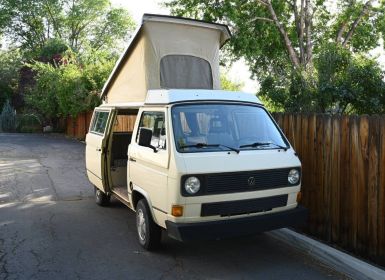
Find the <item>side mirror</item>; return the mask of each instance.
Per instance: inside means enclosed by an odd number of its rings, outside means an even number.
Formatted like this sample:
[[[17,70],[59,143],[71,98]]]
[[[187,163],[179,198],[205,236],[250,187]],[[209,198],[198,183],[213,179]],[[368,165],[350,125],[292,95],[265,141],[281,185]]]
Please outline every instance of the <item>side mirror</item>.
[[[138,144],[141,146],[147,147],[153,149],[154,152],[158,152],[157,151],[155,147],[151,145],[152,134],[152,130],[151,129],[143,128],[144,127],[140,128],[139,133],[138,140]]]

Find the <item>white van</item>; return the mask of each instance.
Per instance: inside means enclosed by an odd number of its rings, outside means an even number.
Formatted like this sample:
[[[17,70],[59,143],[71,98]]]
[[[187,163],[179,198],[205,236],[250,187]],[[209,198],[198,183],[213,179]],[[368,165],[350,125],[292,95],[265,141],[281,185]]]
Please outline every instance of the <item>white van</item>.
[[[217,32],[217,49],[221,45],[219,39],[225,37],[222,25],[155,15],[145,15],[143,22],[103,89],[104,104],[96,108],[86,138],[86,166],[89,179],[95,187],[96,202],[104,206],[108,204],[112,195],[136,212],[136,222],[139,242],[145,249],[154,249],[160,242],[162,228],[170,237],[183,241],[231,237],[302,224],[306,218],[306,209],[298,205],[301,179],[301,164],[295,152],[282,132],[256,96],[244,93],[218,90],[216,84],[220,76],[212,72],[218,52],[211,53],[211,58],[204,57],[205,49],[198,48],[192,57],[189,40],[179,40],[179,52],[173,51],[172,60],[162,64],[170,54],[164,54],[166,47],[163,41],[163,50],[157,50],[149,63],[147,50],[154,51],[146,45],[152,39],[150,30],[166,23],[175,36],[175,28],[188,28],[190,37],[198,27],[198,36],[210,37],[202,31]],[[136,61],[135,67],[146,77],[141,89],[147,90],[141,95],[133,75],[139,75],[129,66],[132,60]],[[158,64],[159,79],[148,78],[150,70],[145,67]],[[184,85],[188,89],[166,89],[165,84]],[[131,79],[136,85],[127,88],[127,79]],[[191,65],[192,71],[184,71],[185,65]],[[135,55],[143,56],[143,60],[135,59]],[[203,84],[205,89],[198,88],[199,83]],[[140,47],[143,37],[145,43]]]

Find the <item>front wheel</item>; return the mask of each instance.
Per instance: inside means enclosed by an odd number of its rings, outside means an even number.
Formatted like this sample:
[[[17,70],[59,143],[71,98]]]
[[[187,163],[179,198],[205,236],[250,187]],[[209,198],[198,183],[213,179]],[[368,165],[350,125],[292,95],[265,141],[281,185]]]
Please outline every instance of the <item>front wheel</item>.
[[[161,237],[161,228],[154,222],[149,208],[147,203],[145,199],[141,199],[138,203],[136,209],[136,220],[138,239],[140,244],[143,248],[147,250],[151,250],[155,249],[160,245]]]
[[[99,189],[95,187],[95,200],[96,204],[97,204],[101,206],[105,206],[109,205],[110,199],[110,195],[108,195]]]

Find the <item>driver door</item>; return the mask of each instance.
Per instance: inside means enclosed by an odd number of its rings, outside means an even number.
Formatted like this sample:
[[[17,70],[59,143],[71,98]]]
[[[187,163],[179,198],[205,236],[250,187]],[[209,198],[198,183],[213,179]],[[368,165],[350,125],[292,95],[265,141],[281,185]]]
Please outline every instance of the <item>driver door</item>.
[[[98,188],[105,192],[109,192],[107,173],[107,151],[108,141],[110,134],[115,112],[112,108],[103,109],[98,107],[94,112],[89,131],[86,136],[86,163],[87,175],[91,183]]]

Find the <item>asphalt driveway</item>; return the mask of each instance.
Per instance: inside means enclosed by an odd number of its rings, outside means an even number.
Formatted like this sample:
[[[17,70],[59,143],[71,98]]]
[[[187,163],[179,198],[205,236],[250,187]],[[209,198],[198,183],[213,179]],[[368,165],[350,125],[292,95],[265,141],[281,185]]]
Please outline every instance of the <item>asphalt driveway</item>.
[[[84,144],[74,140],[67,139],[59,135],[0,134],[0,279],[340,279],[345,277],[320,263],[303,253],[265,234],[239,239],[193,243],[181,243],[163,236],[164,245],[158,252],[150,253],[142,250],[136,239],[134,214],[117,201],[113,201],[111,207],[103,208],[96,205],[93,200],[93,190],[85,175],[84,156]]]

